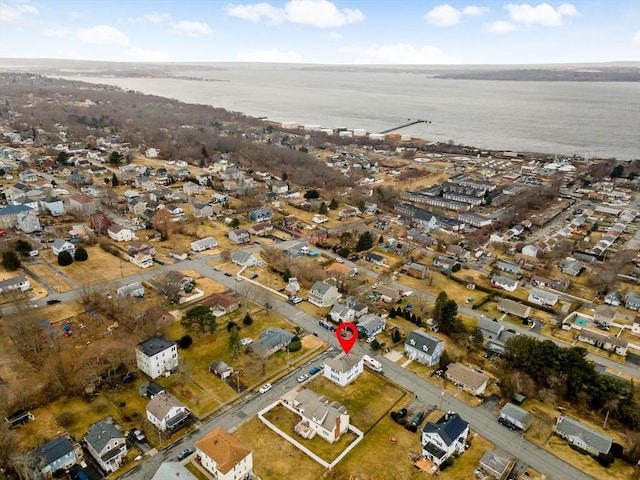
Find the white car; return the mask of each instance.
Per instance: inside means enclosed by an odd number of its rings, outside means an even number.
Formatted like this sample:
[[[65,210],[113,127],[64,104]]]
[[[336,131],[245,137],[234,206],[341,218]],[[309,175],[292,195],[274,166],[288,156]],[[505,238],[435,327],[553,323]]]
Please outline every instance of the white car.
[[[367,338],[366,341],[367,344],[371,344],[375,339],[375,337],[373,336],[371,336]]]
[[[340,257],[336,257],[336,262],[341,264],[344,263],[344,259],[343,259]]]
[[[309,378],[309,375],[305,374],[303,374],[297,378],[297,382],[300,383],[302,383],[303,382]]]
[[[264,385],[259,389],[259,393],[262,394],[263,394],[267,392],[272,389],[272,385],[268,383]]]
[[[247,337],[243,338],[239,342],[241,346],[246,346],[251,344],[252,343],[252,339]]]
[[[297,304],[303,301],[303,299],[301,297],[297,296],[293,296],[291,297],[291,301],[293,304]]]

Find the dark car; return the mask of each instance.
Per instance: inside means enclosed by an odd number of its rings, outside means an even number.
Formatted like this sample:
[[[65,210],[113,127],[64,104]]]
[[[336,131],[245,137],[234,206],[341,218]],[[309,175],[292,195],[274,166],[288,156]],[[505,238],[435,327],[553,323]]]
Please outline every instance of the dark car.
[[[81,471],[76,472],[75,475],[75,479],[80,480],[89,480],[89,478],[86,473],[80,470]]]
[[[395,418],[402,418],[406,416],[407,414],[408,413],[406,408],[401,408],[397,413],[397,417]]]
[[[46,301],[47,304],[50,305],[56,304],[61,302],[61,300],[59,299],[51,299]]]
[[[311,368],[309,372],[310,375],[314,375],[322,370],[321,368],[316,366],[316,367]]]
[[[194,449],[192,448],[187,448],[183,450],[178,454],[177,459],[181,461],[189,456],[194,453]]]
[[[257,272],[256,274],[253,274],[250,278],[251,280],[252,278],[252,280],[257,278],[258,276]]]
[[[232,277],[232,274],[228,272],[225,272],[224,275],[228,277]]]
[[[122,383],[130,383],[134,381],[136,377],[136,376],[135,372],[131,371],[123,375],[122,379]]]
[[[159,259],[155,258],[153,258],[153,262],[154,262],[160,265],[164,265],[165,263],[165,262]]]

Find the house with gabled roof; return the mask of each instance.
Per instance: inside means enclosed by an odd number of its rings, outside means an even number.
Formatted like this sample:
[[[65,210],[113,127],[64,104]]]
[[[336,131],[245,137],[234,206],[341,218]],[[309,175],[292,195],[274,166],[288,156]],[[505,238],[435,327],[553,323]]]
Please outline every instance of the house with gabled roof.
[[[213,205],[200,203],[194,203],[194,209],[193,214],[194,218],[206,218],[211,217],[215,214]]]
[[[530,413],[508,401],[500,411],[498,421],[511,428],[515,428],[523,432],[527,430],[531,426],[533,419]]]
[[[217,427],[202,439],[195,443],[196,452],[200,465],[216,480],[247,480],[252,477],[253,469],[253,462],[252,451],[238,439],[227,432],[221,427]]]
[[[466,449],[466,443],[469,432],[469,424],[465,421],[456,413],[446,413],[436,422],[428,422],[423,429],[421,441],[423,449],[423,455],[439,466],[448,458],[455,454],[462,454]]]
[[[79,463],[82,457],[82,453],[81,448],[73,443],[69,435],[64,435],[43,444],[30,451],[30,455],[38,465],[36,471],[30,472],[33,480],[49,477],[56,471],[60,470],[64,471]]]
[[[506,478],[516,464],[515,460],[511,458],[496,454],[496,452],[491,450],[486,450],[479,462],[479,467],[495,479],[501,480]]]
[[[332,306],[338,301],[341,296],[336,287],[325,282],[321,281],[316,281],[310,290],[308,301],[314,305],[322,308]]]
[[[30,282],[25,275],[19,275],[14,277],[13,277],[0,281],[0,294],[8,291],[17,290],[24,292],[29,291],[32,287]]]
[[[504,313],[516,316],[523,319],[531,317],[531,307],[509,299],[504,298],[499,301],[498,306],[498,310]]]
[[[269,207],[260,207],[260,208],[250,211],[248,216],[251,221],[259,223],[262,222],[267,222],[273,218],[273,210]]]
[[[631,291],[626,294],[625,299],[625,307],[632,310],[639,311],[640,311],[640,295],[634,292],[631,292]]]
[[[161,431],[174,431],[184,424],[191,414],[190,410],[181,402],[168,392],[163,392],[152,397],[146,407],[147,420],[148,420]]]
[[[180,461],[170,461],[168,462],[164,462],[159,466],[151,480],[168,480],[173,479],[178,480],[197,480],[197,478],[188,470],[185,467]]]
[[[506,272],[510,274],[516,275],[520,273],[521,266],[513,264],[504,261],[498,260],[496,263],[496,268],[501,271]]]
[[[230,313],[236,310],[240,307],[240,302],[238,298],[234,296],[228,294],[222,293],[216,293],[207,297],[199,302],[200,305],[204,305],[209,307],[213,310],[221,311],[224,313]]]
[[[604,298],[604,303],[608,305],[616,306],[620,306],[623,302],[623,298],[622,297],[618,291],[612,291],[608,293],[607,293]]]
[[[70,209],[79,213],[84,214],[91,214],[96,211],[96,207],[94,201],[89,197],[85,195],[81,194],[74,194],[69,197],[69,205]]]
[[[265,221],[267,222],[262,222],[255,224],[247,228],[248,233],[255,236],[263,237],[269,235],[273,231],[274,227],[270,221]]]
[[[232,375],[234,371],[233,368],[223,361],[217,360],[210,364],[209,369],[210,372],[224,380]]]
[[[267,358],[279,350],[283,349],[289,345],[293,339],[294,335],[280,328],[268,328],[262,332],[260,337],[250,345],[252,351],[262,358]]]
[[[363,358],[356,355],[347,355],[343,354],[336,357],[327,359],[324,363],[323,375],[331,381],[343,387],[355,380],[359,375],[363,373],[364,367]]]
[[[357,327],[358,331],[364,333],[368,337],[374,336],[383,331],[386,326],[386,320],[380,316],[375,314],[366,314],[361,317],[358,322]]]
[[[72,243],[63,239],[57,238],[51,246],[52,251],[56,256],[64,251],[69,252],[72,257],[75,253],[75,245]]]
[[[258,258],[250,252],[245,250],[234,250],[231,254],[231,259],[233,263],[242,267],[248,267],[260,264],[260,262]]]
[[[518,286],[518,281],[513,279],[508,278],[500,275],[494,275],[491,280],[491,283],[494,288],[498,288],[503,289],[507,291],[512,292],[516,290]]]
[[[207,237],[202,239],[191,242],[190,247],[193,252],[200,252],[205,251],[209,249],[215,249],[218,244],[217,240],[213,237]]]
[[[497,321],[497,319],[490,318],[483,315],[478,320],[477,328],[481,331],[485,339],[498,339],[505,328],[503,324]]]
[[[118,225],[114,224],[109,227],[107,231],[109,237],[113,240],[117,242],[122,242],[131,241],[137,239],[137,236],[128,228]]]
[[[404,344],[404,353],[409,359],[418,361],[418,362],[428,366],[432,366],[438,364],[441,356],[444,351],[445,343],[441,340],[425,333],[419,330],[413,330],[406,338]]]
[[[597,431],[568,416],[560,416],[556,422],[555,433],[562,438],[568,441],[569,443],[589,452],[594,455],[605,454],[609,453],[613,442],[612,438]]]
[[[538,288],[532,288],[529,295],[528,300],[530,302],[551,307],[557,303],[559,299],[558,295]]]
[[[63,201],[55,197],[48,197],[40,200],[40,204],[45,212],[47,212],[53,216],[59,216],[64,214],[65,212]]]
[[[291,403],[291,407],[301,416],[301,421],[294,427],[294,431],[305,438],[309,439],[313,438],[317,434],[330,443],[334,443],[348,430],[350,423],[350,417],[345,407],[334,401],[330,402],[326,397],[308,389],[304,389],[298,393]]]
[[[604,305],[600,305],[595,308],[594,317],[594,322],[601,325],[606,326],[610,326],[616,314],[616,308],[612,306]]]
[[[335,304],[332,308],[329,314],[333,322],[337,323],[337,324],[345,322],[352,322],[355,317],[355,311],[348,306],[344,304]]]
[[[425,279],[428,268],[424,265],[414,262],[402,266],[402,270],[408,275],[418,279]]]
[[[229,231],[228,236],[229,240],[238,245],[247,243],[250,239],[250,233],[245,229],[238,228]]]
[[[115,472],[122,466],[123,460],[126,455],[127,451],[126,439],[124,433],[116,428],[112,422],[105,419],[92,425],[83,439],[89,453],[96,461],[105,472]]]
[[[445,374],[446,378],[464,390],[475,396],[479,396],[483,394],[486,389],[488,383],[489,377],[482,373],[478,372],[463,364],[459,363],[452,363],[448,365]]]

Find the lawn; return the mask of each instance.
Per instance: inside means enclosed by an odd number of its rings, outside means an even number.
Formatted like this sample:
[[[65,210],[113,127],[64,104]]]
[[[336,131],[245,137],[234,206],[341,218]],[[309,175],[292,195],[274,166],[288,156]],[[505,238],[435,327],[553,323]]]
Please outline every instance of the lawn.
[[[241,425],[234,435],[253,450],[254,468],[254,473],[264,480],[278,480],[291,478],[292,472],[295,471],[295,480],[317,480],[325,469],[297,448],[265,426],[257,417],[253,418]]]
[[[330,443],[317,434],[313,439],[306,439],[298,435],[294,432],[294,428],[299,422],[301,417],[282,405],[279,405],[274,408],[265,414],[265,419],[269,421],[283,432],[290,436],[324,460],[330,463],[336,459],[351,443],[358,438],[350,432],[343,434],[337,442]]]
[[[120,259],[111,254],[104,251],[98,246],[88,246],[86,248],[88,255],[88,260],[84,262],[75,262],[68,266],[62,267],[57,267],[57,258],[50,249],[41,251],[41,256],[58,270],[80,283],[86,283],[97,284],[140,273],[143,270],[126,260],[126,253],[121,252],[122,257]]]
[[[60,432],[65,430],[78,440],[84,436],[91,425],[103,419],[108,416],[113,416],[116,420],[120,421],[119,412],[115,405],[102,395],[98,395],[87,401],[79,397],[61,398],[49,404],[47,409],[50,413],[61,425]],[[59,420],[70,413],[68,421],[60,422]]]
[[[327,379],[323,377],[318,377],[309,384],[308,388],[325,396],[332,401],[336,401],[346,407],[351,419],[351,423],[366,434],[378,421],[382,417],[401,399],[405,392],[381,376],[365,370],[355,381],[345,387],[341,387]]]
[[[65,279],[64,275],[59,275],[56,270],[56,267],[50,264],[39,263],[29,264],[28,268],[36,275],[58,292],[66,292],[72,290],[73,286]]]
[[[418,455],[421,453],[420,434],[410,432],[393,421],[389,416],[385,416],[343,460],[337,465],[331,474],[325,474],[323,478],[335,480],[350,479],[385,480],[392,479],[415,480],[423,480],[429,477],[423,472],[417,469],[408,458],[408,454]],[[473,473],[485,451],[493,447],[489,441],[478,435],[471,433],[471,448],[456,460],[452,466],[439,475],[444,478],[455,480],[467,480],[474,477]],[[392,437],[396,438],[394,444],[390,441]],[[438,412],[436,416],[442,415]]]
[[[263,330],[269,327],[278,327],[293,332],[294,326],[281,318],[263,310],[252,313],[253,323],[249,326],[242,324],[243,309],[218,319],[218,327],[215,333],[199,335],[191,333],[194,343],[188,350],[180,350],[181,369],[185,382],[181,381],[180,384],[192,384],[184,393],[190,398],[185,398],[185,402],[195,402],[196,395],[189,390],[203,390],[198,395],[212,401],[205,401],[202,406],[197,406],[196,414],[202,414],[201,408],[211,408],[231,400],[237,395],[237,390],[209,372],[209,365],[216,360],[224,361],[235,369],[241,372],[240,385],[242,389],[249,388],[261,383],[265,377],[274,373],[287,365],[287,352],[277,352],[266,361],[264,367],[267,372],[263,373],[263,363],[253,355],[244,352],[234,361],[231,357],[228,346],[228,333],[226,327],[228,321],[234,320],[240,328],[240,338],[248,337],[255,340]],[[303,348],[299,351],[291,354],[289,360],[294,363],[309,352],[320,347],[322,343],[318,338],[305,335],[302,339]],[[165,335],[169,338],[179,338],[187,332],[180,323],[176,322],[165,329]],[[174,382],[172,388],[180,388]],[[179,396],[180,392],[173,392]]]

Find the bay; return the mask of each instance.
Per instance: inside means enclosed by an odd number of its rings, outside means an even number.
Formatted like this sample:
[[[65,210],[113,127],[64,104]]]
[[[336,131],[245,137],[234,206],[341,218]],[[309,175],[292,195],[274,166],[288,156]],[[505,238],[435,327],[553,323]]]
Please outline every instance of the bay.
[[[395,127],[416,119],[429,120],[430,124],[421,123],[397,132],[432,141],[451,141],[487,149],[521,151],[622,159],[626,160],[640,158],[640,84],[632,82],[565,82],[462,80],[432,78],[428,70],[407,70],[401,67],[369,70],[365,68],[341,69],[319,67],[307,69],[292,65],[258,64],[213,64],[209,71],[204,64],[190,71],[187,65],[178,78],[143,78],[96,76],[95,71],[87,77],[76,71],[73,79],[105,84],[193,103],[206,104],[280,122],[289,121],[331,128],[365,129],[369,132],[377,132]],[[187,79],[183,77],[198,77],[209,81]]]

